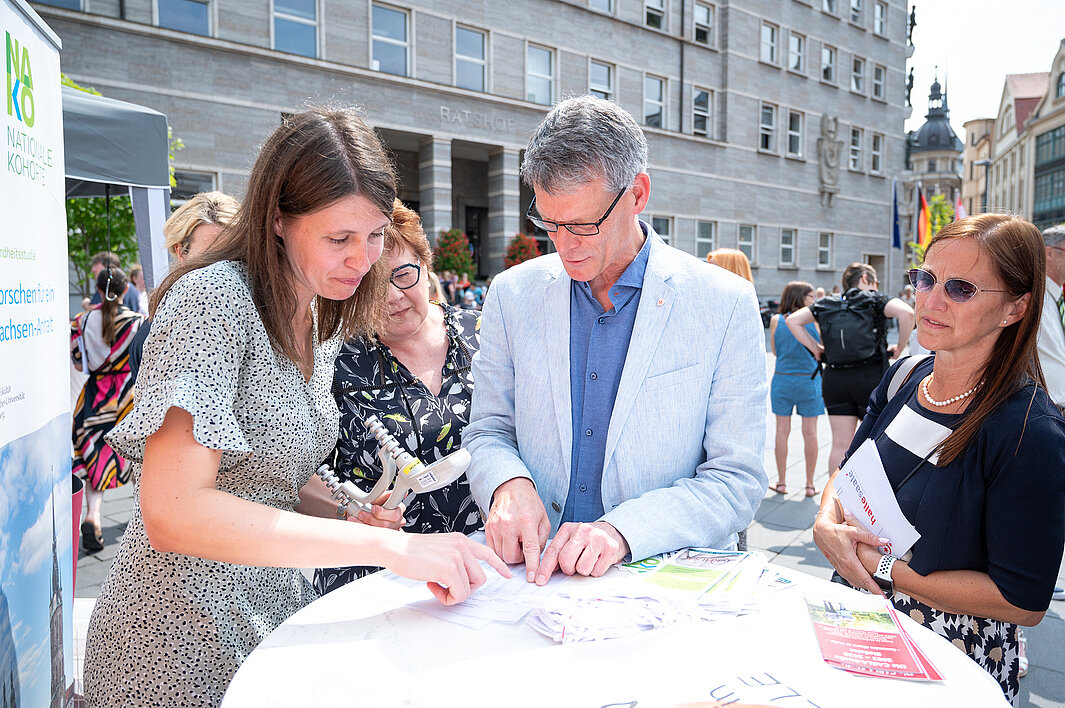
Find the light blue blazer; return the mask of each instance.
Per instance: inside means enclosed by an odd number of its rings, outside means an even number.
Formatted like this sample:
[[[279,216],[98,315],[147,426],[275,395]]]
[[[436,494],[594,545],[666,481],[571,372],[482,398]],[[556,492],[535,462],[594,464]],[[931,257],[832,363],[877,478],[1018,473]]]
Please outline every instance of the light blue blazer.
[[[767,487],[764,459],[767,393],[764,337],[754,287],[744,279],[669,246],[651,231],[652,243],[630,344],[609,425],[602,482],[603,519],[624,535],[634,560],[689,546],[726,548],[735,543],[736,533],[749,525]],[[463,433],[463,444],[473,455],[468,475],[476,502],[487,512],[497,486],[515,477],[532,478],[556,532],[568,496],[572,441],[569,346],[571,281],[555,253],[506,270],[494,279],[483,304],[480,351],[473,358],[474,389],[470,422]]]

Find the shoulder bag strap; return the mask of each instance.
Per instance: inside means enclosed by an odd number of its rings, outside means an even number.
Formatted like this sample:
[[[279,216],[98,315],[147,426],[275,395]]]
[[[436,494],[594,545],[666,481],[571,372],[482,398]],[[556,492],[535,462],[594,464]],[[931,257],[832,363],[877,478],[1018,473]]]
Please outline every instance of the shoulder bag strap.
[[[920,355],[911,355],[902,361],[893,376],[891,380],[887,391],[886,402],[889,402],[898,392],[902,386],[909,378],[916,366],[929,357],[930,353]]]

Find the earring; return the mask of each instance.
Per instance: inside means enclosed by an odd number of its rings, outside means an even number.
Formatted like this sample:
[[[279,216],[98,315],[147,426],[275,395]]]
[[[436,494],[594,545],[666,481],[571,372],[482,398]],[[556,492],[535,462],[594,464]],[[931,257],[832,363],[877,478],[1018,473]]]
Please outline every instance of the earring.
[[[1003,320],[1003,325],[1006,325],[1008,322],[1008,320],[1006,319]]]

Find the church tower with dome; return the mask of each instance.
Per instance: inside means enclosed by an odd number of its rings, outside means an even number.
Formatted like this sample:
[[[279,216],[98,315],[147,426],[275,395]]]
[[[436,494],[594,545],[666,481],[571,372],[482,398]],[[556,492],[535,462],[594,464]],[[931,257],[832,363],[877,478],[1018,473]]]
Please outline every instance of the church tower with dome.
[[[899,209],[903,242],[912,241],[914,237],[915,187],[919,183],[923,194],[928,201],[938,194],[943,194],[952,205],[960,191],[962,179],[962,156],[964,145],[950,125],[947,93],[936,78],[930,88],[926,121],[919,129],[908,133],[906,143],[906,167],[900,178]]]

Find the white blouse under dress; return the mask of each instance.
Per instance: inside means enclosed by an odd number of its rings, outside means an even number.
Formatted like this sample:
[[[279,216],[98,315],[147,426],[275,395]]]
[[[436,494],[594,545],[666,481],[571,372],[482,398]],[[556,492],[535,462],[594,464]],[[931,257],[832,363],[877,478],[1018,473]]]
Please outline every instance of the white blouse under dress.
[[[313,378],[306,382],[300,369],[272,346],[250,295],[245,266],[234,262],[222,262],[188,273],[175,283],[160,306],[144,348],[144,363],[137,381],[134,409],[107,438],[115,449],[134,462],[136,508],[93,611],[87,637],[84,683],[89,704],[97,707],[141,705],[217,706],[240,663],[271,630],[317,596],[300,570],[237,565],[152,550],[146,535],[139,505],[140,475],[145,439],[159,428],[170,406],[191,412],[197,442],[222,453],[216,488],[247,500],[290,511],[298,501],[298,492],[336,443],[339,413],[330,389],[340,338],[315,343]]]

